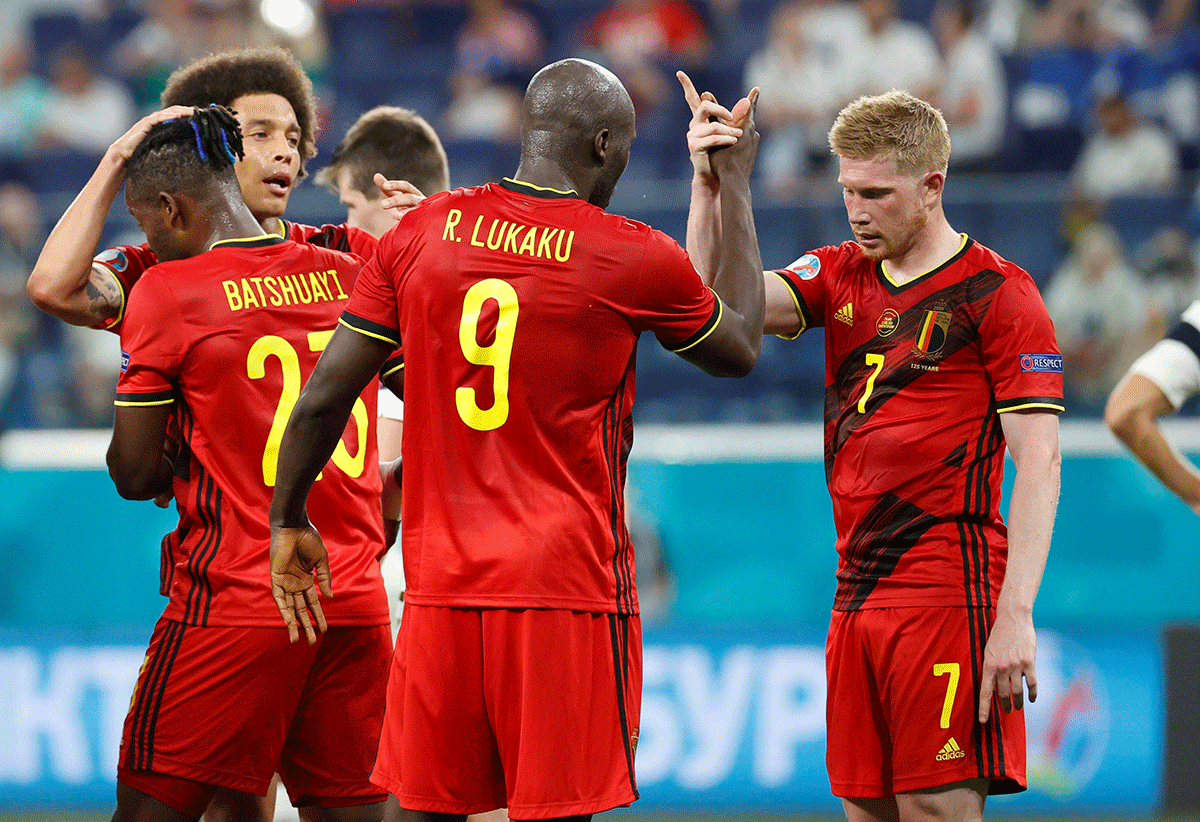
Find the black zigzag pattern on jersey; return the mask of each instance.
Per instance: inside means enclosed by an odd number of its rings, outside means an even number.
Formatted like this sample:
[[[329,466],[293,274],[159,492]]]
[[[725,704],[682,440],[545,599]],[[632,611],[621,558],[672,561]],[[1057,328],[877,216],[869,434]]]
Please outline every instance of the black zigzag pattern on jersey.
[[[185,624],[174,621],[165,621],[165,636],[154,647],[154,652],[147,660],[131,709],[133,716],[129,744],[125,754],[125,767],[137,770],[147,770],[153,767],[153,749],[157,720],[171,671],[183,640]]]
[[[911,366],[929,361],[917,349],[917,340],[926,312],[933,310],[950,310],[954,316],[938,355],[943,359],[955,353],[978,338],[978,327],[967,318],[983,316],[1004,279],[1003,274],[989,269],[984,269],[956,283],[934,292],[901,314],[895,331],[886,338],[875,337],[849,352],[838,366],[832,390],[827,391],[824,414],[829,440],[826,444],[826,478],[830,480],[834,459],[849,437],[886,402],[928,372]],[[890,361],[885,360],[881,371],[876,375],[874,365],[867,364],[865,355],[891,352]],[[867,380],[874,374],[875,378],[863,413],[858,412],[858,403],[865,393]],[[898,362],[895,352],[903,350],[906,341],[913,345]]]
[[[633,574],[633,549],[625,522],[625,508],[624,489],[627,472],[627,460],[632,447],[633,433],[632,417],[626,403],[625,385],[634,373],[636,360],[636,347],[631,354],[622,378],[617,384],[602,416],[602,432],[610,492],[610,525],[614,542],[613,570],[616,587],[616,613],[631,614],[636,612],[636,599]]]
[[[834,610],[851,611],[858,610],[879,582],[894,571],[900,559],[936,521],[936,518],[914,504],[889,493],[881,497],[865,515],[844,553],[846,567],[856,569],[851,576],[839,578],[834,606]]]
[[[627,710],[627,700],[629,685],[629,623],[630,615],[608,614],[613,653],[613,657],[618,710],[629,781],[635,799],[640,798],[636,783],[634,768],[634,758],[635,754]]]

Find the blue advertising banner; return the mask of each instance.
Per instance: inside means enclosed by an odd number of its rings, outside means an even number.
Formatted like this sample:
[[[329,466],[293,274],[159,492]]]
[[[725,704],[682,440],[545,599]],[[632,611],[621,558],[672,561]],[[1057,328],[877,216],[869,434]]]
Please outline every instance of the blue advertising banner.
[[[825,699],[823,637],[813,629],[782,630],[648,627],[645,636],[645,672],[637,764],[643,810],[754,810],[766,812],[837,812],[841,805],[830,795],[824,767]],[[1157,640],[1151,632],[1093,635],[1040,632],[1039,700],[1027,708],[1030,791],[1016,797],[993,798],[992,809],[1031,814],[1104,812],[1146,816],[1156,809],[1162,766],[1162,662]],[[0,809],[11,810],[40,806],[109,808],[114,800],[116,763],[121,729],[148,637],[119,636],[106,642],[52,633],[4,632],[0,634],[0,798]]]

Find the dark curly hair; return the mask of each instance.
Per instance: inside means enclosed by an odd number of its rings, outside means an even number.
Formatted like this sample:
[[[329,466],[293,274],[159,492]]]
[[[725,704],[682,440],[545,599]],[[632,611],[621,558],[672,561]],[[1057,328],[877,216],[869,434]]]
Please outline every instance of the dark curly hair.
[[[237,120],[229,109],[215,105],[205,108],[194,108],[191,116],[156,124],[134,150],[127,164],[127,188],[130,199],[137,201],[152,199],[161,191],[184,193],[204,202],[223,189],[238,188],[232,165],[243,155],[241,133]]]
[[[161,105],[205,106],[215,104],[228,107],[234,99],[247,94],[263,93],[280,95],[291,104],[300,127],[300,165],[296,179],[302,179],[305,174],[305,161],[315,156],[316,106],[312,83],[300,64],[286,49],[278,48],[256,48],[219,53],[202,58],[171,73],[161,97]]]

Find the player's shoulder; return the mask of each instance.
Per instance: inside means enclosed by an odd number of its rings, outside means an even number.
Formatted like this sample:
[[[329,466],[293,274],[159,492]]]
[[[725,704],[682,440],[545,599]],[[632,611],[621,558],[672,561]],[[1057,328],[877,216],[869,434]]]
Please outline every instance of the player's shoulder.
[[[283,236],[295,242],[312,246],[355,255],[367,259],[373,254],[378,245],[378,240],[368,232],[344,223],[315,226],[283,220],[284,228]]]
[[[971,238],[962,258],[971,268],[994,271],[1000,274],[1007,280],[1016,280],[1033,282],[1031,275],[1019,265],[1007,259],[994,250]]]

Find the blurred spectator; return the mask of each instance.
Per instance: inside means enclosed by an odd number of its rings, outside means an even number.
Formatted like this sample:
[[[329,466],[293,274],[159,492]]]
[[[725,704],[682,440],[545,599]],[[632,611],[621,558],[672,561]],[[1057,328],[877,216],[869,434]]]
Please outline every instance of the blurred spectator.
[[[113,423],[113,404],[121,361],[120,338],[114,334],[97,334],[89,329],[72,325],[64,325],[66,351],[68,394],[70,398],[72,421],[76,426],[88,428],[110,428]]]
[[[1102,203],[1115,196],[1163,193],[1171,192],[1178,182],[1180,173],[1178,151],[1172,138],[1156,125],[1140,122],[1128,100],[1120,95],[1109,95],[1098,104],[1096,112],[1098,130],[1089,137],[1071,173],[1072,186],[1079,196]]]
[[[41,245],[42,223],[36,200],[31,192],[16,183],[0,184],[0,431],[9,426],[17,412],[14,392],[29,348],[34,341],[37,318],[25,291],[25,284]]]
[[[96,73],[91,58],[81,46],[73,44],[65,47],[57,54],[52,67],[52,86],[45,105],[41,146],[46,147],[66,147],[97,155],[103,154],[110,144],[123,134],[133,122],[135,111],[132,99],[124,87]]]
[[[699,63],[708,55],[709,39],[703,20],[687,0],[612,0],[611,4],[587,23],[584,46],[599,51],[598,62],[613,70],[622,80],[630,93],[639,114],[656,109],[667,97],[676,95],[674,80],[661,64],[668,61],[675,67],[686,69]]]
[[[859,0],[859,5],[867,24],[867,31],[853,58],[849,78],[853,96],[881,94],[896,87],[928,101],[932,96],[937,83],[938,53],[935,44],[925,27],[897,18],[897,0]]]
[[[1147,244],[1140,267],[1145,275],[1148,299],[1147,339],[1154,340],[1163,337],[1178,320],[1185,309],[1200,296],[1200,282],[1191,241],[1185,232],[1178,227],[1168,226],[1157,231]]]
[[[770,37],[765,47],[748,60],[745,70],[745,88],[759,87],[761,92],[755,118],[764,135],[758,161],[763,179],[776,194],[789,196],[797,190],[809,168],[811,155],[829,156],[826,135],[836,113],[849,95],[842,75],[815,47],[805,14],[806,4],[801,0],[793,0],[776,6],[771,18]]]
[[[934,9],[932,25],[942,56],[940,86],[934,99],[946,119],[952,142],[951,167],[960,170],[984,171],[992,169],[992,162],[1002,147],[1006,128],[1007,89],[1003,66],[994,46],[973,28],[973,6],[969,0],[941,0]]]
[[[1071,127],[1081,130],[1090,117],[1095,97],[1095,84],[1102,65],[1098,29],[1094,12],[1087,0],[1052,0],[1031,29],[1030,52],[1024,76],[1013,93],[1013,116],[1024,129],[1042,129]]]
[[[448,136],[464,139],[490,138],[502,141],[513,141],[519,136],[519,110],[524,87],[545,59],[545,42],[538,24],[529,12],[505,0],[471,0],[469,17],[456,36],[455,67],[450,80],[451,99],[444,116],[443,127]]]
[[[188,61],[189,56],[200,56],[193,53],[192,44],[205,39],[197,36],[196,26],[190,14],[191,0],[147,0],[145,4],[145,18],[115,47],[114,62],[117,70],[129,81],[134,92],[136,105],[141,109],[156,107],[161,93],[171,72]]]
[[[15,40],[0,55],[0,155],[25,155],[35,143],[40,133],[47,92],[40,78],[30,72],[28,44],[22,40]]]
[[[1044,296],[1064,358],[1064,383],[1069,409],[1098,413],[1112,388],[1134,359],[1148,347],[1146,332],[1146,293],[1137,273],[1126,263],[1116,232],[1107,224],[1095,223],[1083,231],[1068,258],[1054,275]]]

